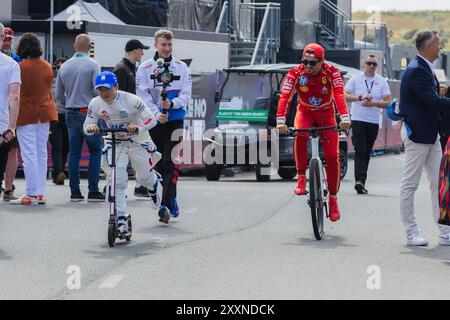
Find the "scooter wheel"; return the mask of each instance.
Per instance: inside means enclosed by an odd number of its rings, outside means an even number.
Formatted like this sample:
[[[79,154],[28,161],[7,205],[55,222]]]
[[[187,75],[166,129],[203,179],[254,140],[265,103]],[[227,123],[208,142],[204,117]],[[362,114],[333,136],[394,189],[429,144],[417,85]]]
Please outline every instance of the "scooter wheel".
[[[114,247],[115,246],[116,236],[116,224],[110,223],[108,227],[108,243],[110,247]]]
[[[131,241],[132,233],[132,224],[131,215],[129,215],[127,220],[128,226],[128,235],[129,236],[125,237],[126,241]]]

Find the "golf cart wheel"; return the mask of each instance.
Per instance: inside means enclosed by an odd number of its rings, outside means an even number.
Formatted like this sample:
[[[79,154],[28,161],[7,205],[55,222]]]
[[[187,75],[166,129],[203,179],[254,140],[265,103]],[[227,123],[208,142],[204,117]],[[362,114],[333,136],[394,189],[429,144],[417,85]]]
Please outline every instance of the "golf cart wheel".
[[[256,177],[257,181],[263,182],[267,182],[270,181],[271,177],[271,175],[262,174],[262,170],[268,168],[270,168],[270,164],[269,166],[257,165],[255,168]]]
[[[219,181],[221,174],[221,166],[216,164],[211,164],[213,165],[206,165],[205,167],[206,175],[206,179],[209,181]]]
[[[292,180],[297,174],[296,169],[294,168],[280,168],[278,171],[279,176],[284,180]]]

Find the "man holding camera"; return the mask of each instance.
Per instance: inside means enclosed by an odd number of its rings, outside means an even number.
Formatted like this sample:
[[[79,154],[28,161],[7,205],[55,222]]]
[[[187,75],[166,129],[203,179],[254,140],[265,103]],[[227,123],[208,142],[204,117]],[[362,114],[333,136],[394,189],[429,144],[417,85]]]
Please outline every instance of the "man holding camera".
[[[152,59],[145,61],[138,69],[136,76],[136,87],[137,95],[148,105],[158,121],[158,125],[150,131],[150,135],[162,156],[162,160],[157,164],[156,169],[163,177],[163,194],[159,216],[164,216],[168,210],[171,216],[176,218],[179,214],[179,208],[176,199],[176,189],[179,172],[179,167],[172,158],[172,151],[179,142],[178,138],[171,138],[176,129],[183,129],[184,120],[186,115],[186,109],[191,97],[192,83],[191,74],[187,65],[178,59],[172,57],[173,47],[173,33],[165,28],[155,32],[155,41],[154,45],[157,51]],[[168,94],[166,98],[164,93]]]

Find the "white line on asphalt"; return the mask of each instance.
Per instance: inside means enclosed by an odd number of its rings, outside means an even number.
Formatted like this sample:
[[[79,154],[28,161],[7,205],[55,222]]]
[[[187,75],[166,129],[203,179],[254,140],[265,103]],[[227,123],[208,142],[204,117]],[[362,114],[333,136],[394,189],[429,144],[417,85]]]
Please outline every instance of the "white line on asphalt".
[[[124,277],[124,275],[111,275],[105,281],[104,280],[100,286],[100,288],[109,289],[115,288],[120,282]]]

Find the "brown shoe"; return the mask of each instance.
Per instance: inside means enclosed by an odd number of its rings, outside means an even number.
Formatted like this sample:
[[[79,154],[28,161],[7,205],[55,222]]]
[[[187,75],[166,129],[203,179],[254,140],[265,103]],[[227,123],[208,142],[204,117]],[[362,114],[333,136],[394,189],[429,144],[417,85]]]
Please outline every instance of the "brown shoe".
[[[66,178],[66,174],[65,176],[64,172],[60,172],[56,177],[55,182],[56,185],[64,185],[64,182]]]
[[[3,201],[9,202],[10,201],[16,200],[19,198],[15,196],[13,191],[5,191],[3,195]]]

